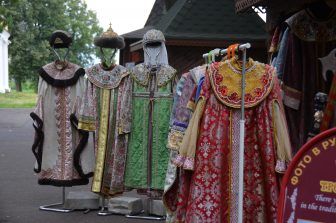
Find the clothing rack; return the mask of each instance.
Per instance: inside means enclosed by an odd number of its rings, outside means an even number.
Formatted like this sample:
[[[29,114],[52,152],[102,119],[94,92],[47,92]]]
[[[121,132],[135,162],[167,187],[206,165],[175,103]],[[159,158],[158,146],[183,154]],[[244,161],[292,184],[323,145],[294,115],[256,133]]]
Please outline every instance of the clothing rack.
[[[228,52],[228,48],[224,48],[226,49],[215,49],[213,53],[215,55],[213,56],[223,55],[227,53]],[[249,43],[244,43],[246,44],[242,44],[238,46],[238,49],[242,51],[246,50],[247,49],[251,48],[251,44]],[[205,59],[209,57],[209,56],[213,54],[211,53],[205,53],[207,54],[203,54],[203,58]]]
[[[245,110],[244,106],[245,102],[245,85],[246,63],[246,50],[252,47],[250,43],[246,43],[238,46],[238,50],[242,51],[243,55],[242,56],[242,83],[241,88],[242,92],[241,99],[242,97],[241,104],[241,111],[240,130],[239,153],[239,171],[238,178],[239,176],[238,204],[238,223],[243,223],[243,208],[244,186],[244,148],[245,126],[245,115],[244,117]],[[228,52],[228,48],[224,49],[216,49],[210,53],[204,54],[203,53],[203,58],[206,59],[210,56],[224,55]]]

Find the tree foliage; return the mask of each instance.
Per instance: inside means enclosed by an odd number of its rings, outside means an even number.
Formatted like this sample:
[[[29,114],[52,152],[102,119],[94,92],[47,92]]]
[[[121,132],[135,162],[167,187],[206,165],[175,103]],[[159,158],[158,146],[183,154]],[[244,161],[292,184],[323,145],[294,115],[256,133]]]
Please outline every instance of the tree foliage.
[[[15,79],[16,83],[20,83],[25,80],[33,80],[36,84],[38,78],[36,70],[45,64],[55,60],[55,55],[50,49],[48,40],[52,32],[56,30],[64,30],[73,35],[73,41],[68,59],[69,60],[82,66],[86,66],[94,61],[95,49],[93,42],[93,38],[102,32],[102,28],[98,26],[98,21],[95,13],[87,8],[86,2],[79,0],[0,0],[0,12],[6,20],[11,37],[11,43],[9,47],[9,53],[10,61],[9,68],[10,76]]]

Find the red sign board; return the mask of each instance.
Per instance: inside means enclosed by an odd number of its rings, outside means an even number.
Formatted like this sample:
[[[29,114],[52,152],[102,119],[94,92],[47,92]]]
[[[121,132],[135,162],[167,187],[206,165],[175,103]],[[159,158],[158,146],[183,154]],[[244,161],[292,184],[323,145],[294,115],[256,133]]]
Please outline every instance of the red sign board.
[[[336,223],[336,127],[316,136],[303,146],[295,156],[288,169],[283,179],[282,184],[278,209],[278,222],[295,223]]]

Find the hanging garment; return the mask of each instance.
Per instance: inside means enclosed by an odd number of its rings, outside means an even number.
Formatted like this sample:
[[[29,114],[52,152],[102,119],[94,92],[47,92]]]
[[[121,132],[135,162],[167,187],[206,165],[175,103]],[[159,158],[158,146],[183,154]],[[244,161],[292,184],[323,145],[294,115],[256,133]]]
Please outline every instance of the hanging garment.
[[[325,131],[335,126],[336,126],[336,117],[335,113],[336,109],[335,104],[336,106],[336,76],[334,73],[334,75],[329,93],[326,107],[323,114],[323,117],[320,129],[321,133],[323,131]]]
[[[92,186],[92,191],[98,193],[111,196],[124,192],[124,176],[127,150],[128,136],[130,132],[131,116],[131,79],[128,72],[125,67],[118,65],[109,70],[104,70],[100,64],[97,64],[88,69],[86,73],[87,77],[83,102],[80,112],[79,121],[79,128],[88,131],[94,131],[94,145],[96,156],[96,161]]]
[[[178,153],[179,147],[182,141],[184,133],[187,127],[193,110],[195,106],[195,98],[191,97],[195,95],[197,88],[197,84],[203,76],[204,78],[205,70],[205,66],[200,66],[191,70],[187,73],[182,75],[180,79],[177,84],[176,89],[174,96],[174,100],[172,112],[170,118],[170,124],[169,129],[168,142],[167,146],[170,150],[170,157],[167,170],[165,182],[163,198],[163,202],[165,205],[168,212],[167,217],[167,222],[173,222],[175,218],[173,214],[176,204],[176,196],[178,188],[175,186],[178,185],[179,178],[178,172],[183,170],[179,169],[173,164],[173,160],[175,160]]]
[[[85,73],[84,69],[75,64],[67,63],[65,68],[59,70],[55,61],[42,67],[39,72],[38,99],[35,110],[30,115],[34,121],[34,127],[36,131],[34,144],[32,149],[37,161],[35,170],[38,174],[38,183],[41,184],[59,186],[71,186],[88,184],[90,175],[92,177],[92,166],[93,160],[92,155],[86,147],[89,135],[85,132],[77,129],[77,116],[81,102],[80,97],[83,95],[84,81],[83,77]]]
[[[150,196],[155,197],[159,197],[164,187],[165,173],[166,173],[169,156],[169,152],[166,147],[169,127],[169,119],[173,101],[173,92],[176,70],[168,65],[168,58],[165,43],[165,38],[162,32],[158,30],[153,29],[146,32],[143,38],[144,62],[134,67],[132,71],[133,83],[133,104],[132,127],[127,157],[126,174],[126,186],[130,188],[137,188],[139,193],[145,193]],[[152,194],[148,189],[155,189]]]
[[[308,10],[302,10],[285,21],[288,26],[288,33],[282,37],[286,38],[281,44],[279,51],[280,55],[277,66],[282,77],[283,85],[285,110],[292,144],[296,152],[306,141],[309,131],[312,127],[311,119],[314,114],[314,97],[317,92],[328,92],[329,86],[328,82],[324,82],[322,77],[321,66],[317,58],[326,56],[336,45],[336,16],[335,12],[330,18],[323,20],[315,18]]]
[[[210,70],[203,83],[201,95],[180,147],[180,156],[182,150],[194,150],[195,161],[193,170],[184,170],[187,174],[191,172],[190,177],[182,177],[179,186],[180,190],[177,196],[176,222],[209,222],[213,223],[222,222],[237,222],[238,206],[239,133],[239,121],[241,117],[241,65],[234,59],[223,62],[211,64]],[[291,150],[282,107],[279,85],[273,68],[250,59],[246,66],[245,127],[244,174],[244,222],[275,222],[278,194],[279,189],[276,172],[284,172],[287,164],[291,158]],[[191,137],[195,131],[190,131],[195,122],[199,122],[199,134]]]
[[[126,178],[126,186],[130,188],[147,189],[147,177],[151,177],[151,188],[156,189],[163,190],[165,175],[167,168],[169,153],[166,147],[169,127],[169,118],[173,100],[173,82],[176,71],[169,65],[162,65],[154,69],[150,66],[146,66],[143,64],[139,64],[134,69],[132,74],[134,79],[133,86],[133,99],[132,129],[127,157]],[[149,176],[147,167],[148,153],[151,148],[151,176]]]

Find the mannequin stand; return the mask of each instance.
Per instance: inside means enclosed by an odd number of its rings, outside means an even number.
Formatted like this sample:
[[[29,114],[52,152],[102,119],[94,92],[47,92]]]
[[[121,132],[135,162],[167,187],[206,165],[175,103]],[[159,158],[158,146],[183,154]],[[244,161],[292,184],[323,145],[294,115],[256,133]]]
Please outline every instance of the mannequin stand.
[[[108,209],[109,208],[105,207],[105,197],[103,196],[100,197],[101,201],[101,208],[99,212],[96,214],[99,216],[108,216],[113,215],[113,213],[108,211]]]
[[[153,199],[149,197],[146,200],[146,208],[141,214],[133,215],[126,215],[127,218],[137,219],[154,220],[165,220],[165,216],[160,216],[152,215],[150,214],[150,210],[152,210],[152,203]]]
[[[40,206],[39,209],[45,211],[59,212],[64,213],[68,213],[74,211],[73,209],[68,209],[64,208],[65,200],[65,188],[63,185],[62,190],[62,203],[58,203],[47,205]]]

